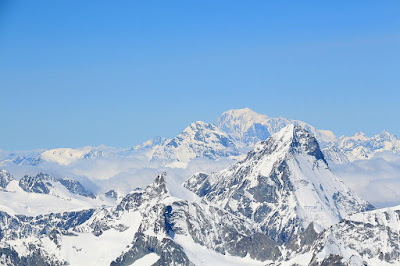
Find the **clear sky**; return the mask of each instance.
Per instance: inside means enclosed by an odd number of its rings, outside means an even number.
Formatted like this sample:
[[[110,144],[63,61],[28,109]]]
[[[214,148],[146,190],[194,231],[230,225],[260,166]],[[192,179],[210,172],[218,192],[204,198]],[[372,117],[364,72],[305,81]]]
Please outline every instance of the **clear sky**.
[[[0,0],[0,149],[21,150],[36,148],[74,147],[102,144],[119,147],[130,147],[156,135],[173,137],[190,123],[197,120],[213,122],[224,110],[247,107],[272,117],[281,116],[302,120],[322,129],[329,129],[338,135],[349,135],[361,130],[370,135],[386,130],[400,136],[400,1],[108,1],[38,0],[32,1]]]

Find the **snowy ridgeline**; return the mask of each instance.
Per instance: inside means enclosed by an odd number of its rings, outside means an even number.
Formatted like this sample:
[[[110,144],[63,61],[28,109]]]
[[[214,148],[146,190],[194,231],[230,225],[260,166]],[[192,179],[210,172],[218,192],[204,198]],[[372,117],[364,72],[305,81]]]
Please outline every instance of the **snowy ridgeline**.
[[[310,132],[319,142],[322,152],[332,171],[356,192],[377,206],[386,207],[400,204],[400,190],[396,189],[400,184],[400,139],[385,131],[370,138],[361,132],[351,137],[336,137],[330,130],[317,130],[312,126],[301,121],[284,118],[271,118],[247,109],[231,110],[224,113],[212,124],[199,121],[193,123],[172,139],[157,137],[133,148],[119,149],[104,146],[73,149],[65,148],[19,152],[0,152],[0,168],[7,170],[19,179],[27,174],[32,175],[44,172],[61,179],[67,177],[79,181],[92,191],[98,193],[105,193],[111,189],[123,196],[135,187],[143,187],[151,183],[151,177],[166,170],[178,185],[197,172],[205,172],[209,173],[221,170],[242,158],[261,141],[266,140],[270,135],[278,132],[287,125],[298,125]]]
[[[362,132],[349,137],[345,136],[337,137],[330,130],[319,130],[304,122],[281,117],[277,118],[271,118],[265,115],[259,114],[245,107],[245,109],[231,110],[222,114],[213,124],[197,121],[185,128],[182,133],[171,139],[156,137],[132,148],[118,149],[104,146],[94,147],[89,146],[76,149],[64,148],[11,153],[2,151],[1,156],[3,163],[11,162],[18,164],[36,165],[47,162],[65,166],[75,163],[83,159],[126,157],[132,157],[154,161],[158,160],[167,166],[178,167],[186,167],[189,162],[195,158],[202,157],[213,159],[224,157],[236,156],[247,152],[259,142],[265,140],[271,135],[292,124],[303,127],[317,139],[328,161],[339,163],[351,162],[357,160],[373,158],[377,154],[384,152],[389,152],[400,154],[400,139],[386,131],[369,138]]]
[[[265,141],[254,145],[251,151],[223,170],[192,175],[181,187],[174,176],[160,174],[152,183],[143,189],[135,189],[122,198],[109,191],[107,199],[85,192],[83,186],[62,181],[43,174],[15,181],[5,170],[1,172],[2,193],[38,197],[45,202],[54,199],[65,200],[77,205],[75,210],[34,215],[24,212],[17,214],[18,208],[10,203],[14,210],[0,209],[0,263],[13,265],[62,264],[81,265],[190,265],[364,265],[396,265],[400,262],[399,249],[400,207],[373,210],[373,206],[359,196],[331,172],[313,132],[304,127],[288,125]],[[82,203],[92,204],[90,208],[80,205]],[[98,204],[107,200],[108,206]],[[42,196],[53,197],[46,200]],[[72,200],[80,200],[79,204]],[[21,199],[13,198],[17,202]]]

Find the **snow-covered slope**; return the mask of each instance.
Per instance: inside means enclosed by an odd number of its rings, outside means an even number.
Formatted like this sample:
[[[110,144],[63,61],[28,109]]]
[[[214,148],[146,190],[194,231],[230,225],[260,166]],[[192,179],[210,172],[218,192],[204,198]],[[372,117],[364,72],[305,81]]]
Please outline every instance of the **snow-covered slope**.
[[[389,208],[376,210],[352,215],[323,232],[313,244],[310,252],[312,255],[312,260],[300,265],[310,265],[309,264],[318,265],[400,265],[400,206]]]
[[[96,157],[100,157],[104,155],[101,149],[95,149],[89,146],[81,148],[77,149],[61,148],[50,150],[44,151],[40,156],[41,159],[45,161],[51,162],[55,162],[61,165],[68,165],[80,159],[86,158],[85,159]]]
[[[20,165],[28,165],[35,166],[40,164],[44,162],[57,164],[63,166],[67,166],[73,164],[73,163],[83,159],[100,158],[104,156],[114,149],[109,147],[102,145],[98,147],[93,147],[87,146],[80,148],[59,148],[47,150],[40,150],[27,152],[3,154],[4,157],[2,163],[6,162],[11,161],[15,164]]]
[[[40,173],[35,176],[25,176],[19,180],[19,185],[24,191],[29,192],[54,195],[59,196],[60,191],[67,189],[71,193],[82,196],[91,198],[95,198],[94,194],[88,191],[77,181],[69,179],[56,179],[48,175],[49,174]]]
[[[8,181],[5,187],[0,188],[0,210],[15,214],[23,214],[30,215],[47,214],[53,212],[58,212],[74,210],[80,210],[103,205],[104,204],[112,204],[112,201],[105,201],[96,198],[94,194],[88,191],[77,181],[68,179],[56,179],[46,174],[41,173],[35,176],[26,176],[17,181],[7,172],[1,169],[0,179],[0,183],[4,181],[6,176]]]
[[[144,150],[152,148],[158,145],[164,145],[167,140],[168,139],[158,136],[157,136],[152,139],[144,142],[144,143],[137,145],[133,148],[136,150]]]
[[[185,182],[184,186],[206,200],[236,215],[257,223],[261,230],[269,234],[277,243],[288,243],[294,235],[301,232],[313,223],[315,230],[319,231],[336,223],[349,214],[370,209],[373,207],[358,196],[341,182],[330,170],[316,140],[308,131],[301,127],[289,125],[254,148],[245,159],[236,163],[227,169],[210,175],[201,173],[194,176]]]
[[[268,116],[257,113],[248,108],[233,110],[226,111],[218,118],[214,124],[219,128],[225,132],[231,135],[235,138],[245,143],[255,143],[261,140],[264,140],[269,137],[271,132],[273,129],[268,122],[270,119]],[[273,125],[277,127],[286,125],[285,123],[279,124]]]

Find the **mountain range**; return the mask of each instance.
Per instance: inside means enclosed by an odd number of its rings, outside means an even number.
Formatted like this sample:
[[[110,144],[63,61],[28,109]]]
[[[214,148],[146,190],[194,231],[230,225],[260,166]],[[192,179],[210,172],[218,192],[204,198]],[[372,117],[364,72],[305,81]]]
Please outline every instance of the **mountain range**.
[[[127,154],[136,156],[140,155],[149,160],[168,167],[174,167],[185,168],[191,160],[201,157],[213,159],[228,157],[232,158],[236,156],[245,154],[259,142],[264,140],[284,127],[291,124],[300,126],[306,129],[317,139],[328,162],[338,164],[373,158],[377,154],[384,152],[400,154],[400,139],[386,131],[369,138],[363,132],[357,133],[353,136],[346,136],[336,137],[334,133],[328,130],[319,130],[304,122],[281,117],[277,118],[271,118],[265,115],[256,113],[248,108],[226,111],[212,123],[198,121],[191,124],[175,137],[170,139],[156,137],[132,148],[122,149],[116,149],[104,146],[77,148],[79,149],[62,148],[32,152],[27,156],[17,153],[7,153],[3,151],[1,164],[4,165],[8,163],[36,165],[45,162],[67,166],[81,160],[97,158],[108,158]]]
[[[400,261],[399,244],[400,212],[398,207],[377,210],[348,187],[330,170],[328,161],[319,143],[316,131],[312,131],[305,125],[289,124],[272,134],[264,141],[256,141],[257,134],[239,135],[233,131],[227,132],[214,125],[198,122],[193,124],[173,142],[167,140],[145,149],[152,152],[163,147],[171,150],[186,147],[193,157],[197,151],[214,160],[219,152],[211,153],[205,147],[225,143],[226,147],[236,143],[253,143],[244,157],[230,154],[238,159],[228,168],[212,173],[198,173],[193,175],[182,184],[182,189],[187,189],[183,197],[178,197],[170,191],[174,185],[173,178],[165,173],[158,175],[152,183],[143,189],[135,189],[113,204],[86,208],[82,206],[77,210],[39,214],[18,213],[3,206],[0,210],[0,263],[8,265],[36,265],[41,264],[62,265],[278,265],[394,265]],[[16,186],[29,195],[46,195],[55,199],[66,196],[59,191],[67,191],[71,197],[78,197],[92,201],[99,197],[88,192],[81,184],[53,178],[45,174],[24,177],[17,181],[4,169],[0,176],[3,193],[11,193],[16,190]],[[167,157],[166,162],[180,161],[189,157]],[[193,132],[199,129],[205,134],[192,138]],[[243,124],[240,132],[251,127]],[[200,146],[188,144],[189,139]],[[162,149],[161,155],[168,150]]]

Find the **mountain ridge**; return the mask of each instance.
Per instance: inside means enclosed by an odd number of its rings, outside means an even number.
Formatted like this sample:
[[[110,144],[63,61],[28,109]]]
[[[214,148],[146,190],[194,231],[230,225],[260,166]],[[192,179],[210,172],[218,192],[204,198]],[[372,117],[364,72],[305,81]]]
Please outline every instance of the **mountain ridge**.
[[[215,204],[228,211],[257,223],[265,233],[279,234],[277,238],[273,237],[278,243],[288,243],[293,235],[306,229],[313,222],[316,230],[320,231],[340,221],[342,217],[354,212],[367,210],[373,207],[363,200],[348,188],[336,177],[331,173],[317,142],[315,138],[302,127],[289,125],[256,146],[253,151],[250,151],[245,159],[234,164],[225,170],[209,175],[200,173],[192,177],[184,183],[185,187],[208,201]],[[287,217],[285,221],[280,220],[282,216]],[[347,205],[346,202],[353,202]]]

